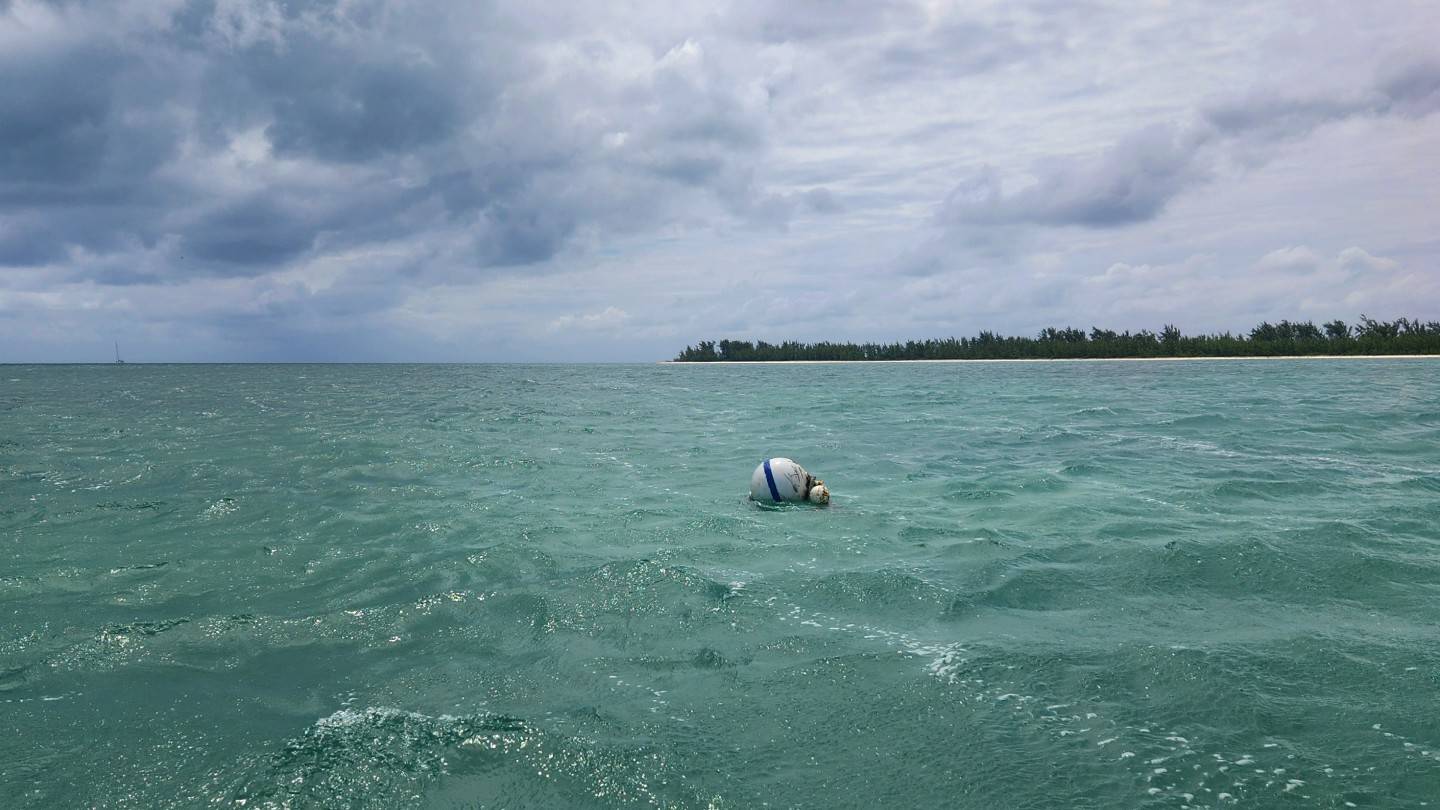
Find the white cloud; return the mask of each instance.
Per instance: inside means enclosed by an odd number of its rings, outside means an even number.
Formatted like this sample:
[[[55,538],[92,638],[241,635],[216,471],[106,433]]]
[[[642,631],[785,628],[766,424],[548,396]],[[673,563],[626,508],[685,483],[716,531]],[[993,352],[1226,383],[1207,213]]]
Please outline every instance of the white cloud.
[[[1322,258],[1308,247],[1298,246],[1277,249],[1267,254],[1257,262],[1256,269],[1261,272],[1302,273],[1313,271],[1321,264]],[[1359,250],[1353,247],[1348,250]]]
[[[1399,263],[1390,259],[1373,256],[1361,248],[1352,246],[1341,251],[1337,259],[1338,266],[1346,272],[1354,274],[1380,274],[1391,273],[1399,269]]]
[[[622,327],[630,320],[630,316],[622,309],[611,306],[600,311],[582,314],[565,314],[549,323],[551,332],[572,331],[595,332],[610,332]]]

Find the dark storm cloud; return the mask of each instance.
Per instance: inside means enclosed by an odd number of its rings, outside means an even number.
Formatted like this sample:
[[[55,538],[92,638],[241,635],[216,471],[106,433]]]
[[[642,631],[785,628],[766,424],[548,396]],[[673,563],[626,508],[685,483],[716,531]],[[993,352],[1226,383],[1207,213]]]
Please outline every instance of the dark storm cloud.
[[[0,136],[0,170],[12,195],[16,186],[63,186],[91,176],[102,167],[111,136],[111,105],[115,70],[120,62],[119,55],[106,48],[93,46],[62,49],[33,59],[16,55],[0,56]]]
[[[1389,74],[1379,87],[1384,98],[1388,100],[1390,108],[1402,114],[1416,116],[1426,115],[1440,110],[1440,61],[1425,61],[1411,64]]]
[[[454,88],[454,75],[434,64],[368,57],[345,52],[326,52],[303,42],[294,44],[282,54],[267,53],[254,63],[257,90],[269,98],[275,122],[266,130],[278,154],[299,153],[332,160],[363,161],[391,153],[420,149],[447,139],[462,122],[462,108]]]
[[[128,240],[147,239],[145,217],[182,202],[152,185],[151,177],[178,153],[182,135],[176,127],[178,111],[169,105],[177,84],[163,56],[152,58],[130,52],[118,43],[80,30],[63,32],[50,43],[43,37],[15,48],[0,48],[0,264],[13,265],[55,260],[71,248],[107,251]]]
[[[188,229],[183,242],[184,253],[197,261],[241,265],[264,264],[270,265],[287,259],[310,247],[316,238],[318,227],[305,214],[268,195],[255,195],[226,205]]]
[[[1197,160],[1203,140],[1162,125],[1135,132],[1100,155],[1085,161],[1052,160],[1037,167],[1035,183],[1006,194],[993,170],[957,187],[942,205],[941,220],[978,224],[1002,224],[1081,225],[1091,227],[1112,227],[1150,219],[1162,209],[1168,201],[1190,184],[1203,179],[1205,172]]]
[[[149,209],[137,202],[117,203],[98,200],[92,202],[38,207],[11,215],[0,216],[0,266],[19,267],[62,262],[74,249],[103,253],[141,248],[145,245],[139,233],[145,229],[142,221]]]
[[[1318,126],[1362,115],[1377,116],[1390,114],[1411,117],[1423,116],[1440,109],[1440,63],[1418,62],[1387,74],[1370,88],[1354,94],[1334,96],[1301,96],[1270,90],[1224,100],[1205,107],[1201,112],[1202,120],[1223,135],[1269,139],[1295,138],[1305,135]]]
[[[1320,126],[1358,116],[1423,116],[1440,108],[1440,68],[1423,62],[1390,75],[1363,92],[1351,95],[1301,97],[1276,91],[1256,93],[1211,104],[1200,111],[1197,122],[1183,127],[1156,124],[1129,134],[1099,154],[1078,158],[1052,158],[1039,162],[1032,171],[1032,181],[1016,189],[1006,189],[996,171],[987,168],[957,185],[941,206],[939,218],[944,223],[964,225],[1035,225],[1110,228],[1147,221],[1157,217],[1176,196],[1210,179],[1214,163],[1232,151],[1302,137]]]
[[[105,271],[107,280],[254,274],[329,248],[369,243],[420,230],[440,229],[471,243],[466,263],[475,268],[526,265],[550,259],[587,224],[627,231],[656,226],[662,211],[708,200],[743,217],[764,197],[747,165],[766,148],[765,91],[739,87],[700,46],[685,41],[653,55],[651,69],[620,84],[587,73],[585,64],[548,63],[542,18],[519,24],[486,6],[401,15],[385,3],[190,2],[141,30],[113,30],[101,5],[26,6],[71,28],[58,41],[0,59],[0,167],[7,181],[0,190],[0,262],[16,265],[59,260],[74,248],[94,252],[168,245],[169,266],[127,276]],[[78,201],[89,209],[72,223],[64,221]],[[607,48],[591,44],[588,56],[604,59]]]
[[[331,4],[312,3],[304,14],[287,5],[287,17],[254,22],[226,24],[227,16],[218,13],[186,43],[203,53],[203,79],[198,102],[200,116],[223,137],[228,129],[261,124],[278,156],[295,155],[342,162],[363,162],[397,153],[411,153],[450,139],[458,128],[484,112],[507,77],[498,70],[467,70],[467,52],[448,39],[444,31],[409,26],[395,31],[365,5],[347,6],[343,18]],[[484,36],[472,44],[487,54],[507,50]]]
[[[477,241],[479,252],[478,257],[482,263],[500,266],[531,264],[552,257],[563,242],[574,233],[577,223],[575,212],[560,206],[544,205],[509,205],[501,204],[487,207],[482,216],[482,232],[489,236]]]

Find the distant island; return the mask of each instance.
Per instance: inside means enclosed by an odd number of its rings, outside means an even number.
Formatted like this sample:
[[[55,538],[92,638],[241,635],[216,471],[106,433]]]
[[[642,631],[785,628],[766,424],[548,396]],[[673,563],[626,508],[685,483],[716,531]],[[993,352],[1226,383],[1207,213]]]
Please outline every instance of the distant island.
[[[1356,326],[1337,319],[1318,328],[1313,322],[1262,322],[1246,335],[1222,334],[1187,336],[1170,324],[1159,331],[1119,332],[1103,329],[1045,328],[1035,338],[1003,336],[986,330],[971,338],[931,339],[889,343],[803,342],[788,341],[777,344],[739,340],[702,341],[686,348],[674,359],[678,362],[837,361],[1157,358],[1346,355],[1440,355],[1440,323],[1401,318],[1392,322],[1380,321],[1362,315]]]

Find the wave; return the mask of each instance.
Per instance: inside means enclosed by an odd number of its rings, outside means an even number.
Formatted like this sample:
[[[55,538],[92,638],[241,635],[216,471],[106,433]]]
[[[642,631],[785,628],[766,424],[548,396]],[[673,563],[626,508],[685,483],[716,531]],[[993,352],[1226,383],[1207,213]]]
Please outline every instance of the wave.
[[[246,808],[355,807],[414,806],[428,795],[458,790],[472,806],[506,806],[599,807],[665,806],[685,794],[663,789],[665,766],[642,746],[604,745],[548,732],[522,719],[501,714],[431,715],[384,706],[359,709],[343,708],[319,720],[275,754],[252,763],[240,780],[217,797]]]

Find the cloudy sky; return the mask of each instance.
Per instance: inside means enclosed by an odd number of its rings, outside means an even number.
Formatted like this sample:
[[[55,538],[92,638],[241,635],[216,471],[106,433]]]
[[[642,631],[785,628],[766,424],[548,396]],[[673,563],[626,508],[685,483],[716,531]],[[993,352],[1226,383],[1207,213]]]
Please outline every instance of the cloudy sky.
[[[1440,317],[1440,5],[1426,0],[1251,2],[883,2],[875,0],[457,3],[381,0],[0,0],[0,362],[107,360],[114,340],[131,360],[654,360],[703,338],[890,339],[1036,330],[1045,325],[1242,330],[1265,318]]]

